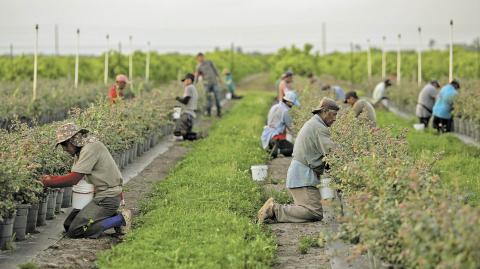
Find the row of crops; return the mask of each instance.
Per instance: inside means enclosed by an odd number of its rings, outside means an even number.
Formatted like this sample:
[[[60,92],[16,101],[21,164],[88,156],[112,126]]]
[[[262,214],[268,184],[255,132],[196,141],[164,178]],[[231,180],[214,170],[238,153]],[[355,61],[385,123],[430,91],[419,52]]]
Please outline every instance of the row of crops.
[[[336,179],[336,186],[343,191],[344,215],[341,219],[342,227],[340,235],[343,239],[357,243],[356,247],[362,252],[369,251],[384,262],[403,268],[478,268],[480,260],[480,252],[477,245],[480,225],[480,209],[468,203],[463,189],[454,187],[444,182],[459,182],[461,178],[444,179],[434,172],[434,164],[443,157],[439,152],[433,156],[426,154],[414,154],[410,151],[406,136],[406,130],[399,133],[388,127],[372,130],[369,126],[366,118],[356,118],[349,112],[349,108],[343,107],[332,128],[332,137],[336,145],[327,160],[330,165],[330,176]],[[311,117],[310,108],[315,106],[324,94],[311,88],[300,92],[302,108],[292,110],[296,128],[301,127],[306,120]]]
[[[64,118],[71,107],[86,107],[91,103],[107,96],[107,85],[103,84],[104,65],[103,56],[98,57],[88,56],[80,57],[80,85],[74,89],[73,77],[75,60],[73,56],[40,56],[39,61],[38,73],[39,81],[36,100],[32,100],[33,57],[29,55],[12,57],[0,57],[0,80],[3,84],[0,88],[0,94],[2,101],[0,108],[0,123],[3,127],[8,126],[16,116],[24,122],[30,122],[34,119],[41,123]],[[148,84],[145,80],[145,53],[137,52],[133,56],[134,82],[129,95],[137,95],[144,91],[151,89],[153,84],[169,82],[185,72],[192,72],[195,67],[195,57],[191,55],[160,55],[156,53],[150,53],[150,79]],[[224,68],[233,68],[235,79],[239,80],[249,74],[266,70],[266,64],[265,57],[238,53],[233,56],[229,51],[218,51],[205,55],[214,62],[221,73]],[[120,73],[128,74],[128,56],[113,52],[110,58],[109,73],[111,83],[115,75]]]

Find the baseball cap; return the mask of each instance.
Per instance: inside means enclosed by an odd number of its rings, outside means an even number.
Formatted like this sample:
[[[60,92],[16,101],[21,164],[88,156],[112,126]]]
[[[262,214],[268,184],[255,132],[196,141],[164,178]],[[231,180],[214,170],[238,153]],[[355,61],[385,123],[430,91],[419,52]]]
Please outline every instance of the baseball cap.
[[[192,73],[187,73],[181,81],[183,82],[184,81],[187,79],[192,79],[190,80],[194,81],[195,77]]]

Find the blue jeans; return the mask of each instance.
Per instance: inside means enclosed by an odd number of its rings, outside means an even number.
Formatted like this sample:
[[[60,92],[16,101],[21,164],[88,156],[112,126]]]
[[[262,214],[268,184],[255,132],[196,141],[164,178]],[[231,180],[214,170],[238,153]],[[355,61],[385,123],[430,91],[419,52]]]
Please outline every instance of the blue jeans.
[[[221,108],[220,99],[221,101],[220,94],[220,87],[216,84],[206,84],[204,85],[207,102],[206,110],[208,115],[211,115],[212,101],[212,94],[214,95],[216,107],[217,109],[217,115],[221,115]]]

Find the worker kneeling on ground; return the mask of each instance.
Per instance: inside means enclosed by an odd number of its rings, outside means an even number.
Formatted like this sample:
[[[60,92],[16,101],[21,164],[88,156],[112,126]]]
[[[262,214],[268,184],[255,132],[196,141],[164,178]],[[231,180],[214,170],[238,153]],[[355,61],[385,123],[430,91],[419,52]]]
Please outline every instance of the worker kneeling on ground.
[[[317,187],[320,178],[327,166],[323,159],[333,145],[330,135],[329,127],[335,122],[339,108],[335,101],[329,98],[323,98],[317,108],[312,111],[313,115],[303,126],[299,132],[294,148],[293,155],[293,159],[288,170],[286,186],[294,199],[294,204],[290,205],[283,205],[275,203],[273,198],[269,198],[258,212],[258,222],[263,223],[268,219],[280,222],[306,222],[322,220],[323,216],[320,193]]]
[[[346,94],[346,96],[344,102],[350,105],[351,106],[355,116],[356,117],[358,118],[359,116],[363,115],[368,119],[369,123],[372,128],[376,127],[376,115],[374,107],[368,102],[369,101],[359,99],[356,92],[355,91],[351,91]]]
[[[292,91],[287,91],[282,100],[282,101],[272,106],[268,115],[267,125],[265,126],[261,136],[262,147],[266,150],[270,150],[272,158],[276,158],[280,152],[283,156],[291,156],[293,151],[293,146],[292,142],[288,141],[286,136],[287,132],[293,136],[294,132],[292,119],[289,114],[289,110],[295,105],[299,105],[296,94]]]
[[[193,140],[197,139],[197,134],[192,131],[194,119],[196,118],[196,113],[198,101],[198,94],[196,89],[193,83],[195,79],[194,75],[188,72],[182,80],[185,87],[183,97],[176,97],[176,100],[183,104],[183,111],[180,117],[176,122],[176,126],[175,128],[174,135],[179,136],[183,136],[183,140]]]
[[[121,213],[118,212],[122,198],[122,176],[114,160],[105,145],[94,137],[88,134],[88,130],[80,128],[74,124],[68,123],[56,129],[56,146],[61,145],[64,151],[74,157],[74,163],[70,174],[61,176],[55,176],[47,175],[42,177],[41,181],[45,187],[59,188],[68,187],[77,184],[80,180],[84,179],[89,183],[94,185],[94,198],[82,210],[74,209],[64,222],[64,226],[67,236],[73,238],[78,238],[82,237],[95,238],[99,237],[103,232],[114,227],[117,233],[125,233],[130,228],[131,220],[131,210],[123,209]]]

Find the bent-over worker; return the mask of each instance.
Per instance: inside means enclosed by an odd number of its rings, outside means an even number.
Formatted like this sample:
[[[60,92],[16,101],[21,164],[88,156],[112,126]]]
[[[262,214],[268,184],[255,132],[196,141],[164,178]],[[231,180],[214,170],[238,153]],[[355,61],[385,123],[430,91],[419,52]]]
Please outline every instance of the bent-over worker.
[[[453,80],[450,84],[445,85],[441,90],[433,107],[433,128],[440,132],[451,132],[453,129],[453,122],[452,115],[454,98],[458,93],[459,88],[460,90],[460,85],[457,80]]]
[[[197,139],[197,134],[192,131],[193,126],[193,122],[196,117],[196,113],[198,101],[198,94],[196,89],[193,83],[195,79],[194,75],[188,72],[182,80],[185,87],[183,97],[176,97],[176,100],[183,104],[182,115],[181,113],[180,119],[176,120],[176,125],[174,133],[177,136],[183,136],[184,140],[193,140]]]
[[[416,108],[416,115],[419,119],[420,124],[421,122],[426,127],[428,127],[430,119],[432,115],[432,111],[438,91],[440,87],[438,80],[433,80],[427,84],[420,92],[418,98]]]
[[[344,102],[350,105],[351,106],[354,113],[357,118],[361,115],[365,115],[365,116],[368,120],[372,128],[376,127],[376,115],[374,107],[368,102],[369,101],[359,99],[356,92],[355,91],[351,91],[346,94],[346,96]]]
[[[325,85],[322,89],[323,91],[332,90],[333,99],[336,101],[344,101],[345,99],[345,93],[343,89],[340,86],[336,85],[330,86],[332,85]]]
[[[114,160],[105,145],[96,138],[88,134],[88,130],[80,128],[72,123],[67,123],[58,128],[56,132],[56,146],[61,145],[64,151],[74,157],[74,163],[70,173],[68,175],[56,176],[47,175],[42,177],[41,181],[45,187],[58,188],[68,187],[77,184],[80,180],[84,179],[89,183],[95,185],[94,198],[82,210],[74,209],[67,218],[64,223],[65,230],[68,237],[75,238],[85,237],[92,238],[97,238],[105,231],[114,227],[117,233],[125,233],[129,229],[131,221],[131,210],[123,209],[120,214],[118,211],[122,198],[122,187],[123,183],[122,176]]]
[[[288,169],[286,186],[294,199],[294,204],[288,205],[282,205],[274,202],[273,198],[269,198],[258,212],[257,216],[259,223],[263,223],[268,219],[280,222],[306,222],[323,220],[323,213],[320,192],[316,186],[320,183],[319,179],[327,167],[324,158],[333,145],[330,135],[329,127],[335,122],[337,113],[339,108],[335,101],[329,98],[323,98],[320,102],[319,106],[312,111],[313,115],[303,126],[299,132],[294,146],[293,159]]]
[[[109,90],[109,94],[108,95],[110,103],[115,103],[118,99],[122,99],[125,95],[124,90],[128,82],[128,78],[124,75],[120,74],[116,76],[115,83]]]
[[[279,152],[280,153],[285,156],[291,156],[293,151],[293,144],[287,140],[287,132],[293,136],[294,134],[292,119],[289,114],[289,110],[295,105],[299,105],[296,94],[292,91],[288,91],[283,98],[282,101],[272,106],[268,115],[267,124],[264,128],[261,137],[262,147],[267,150],[270,150],[273,158],[277,157]]]
[[[373,99],[373,105],[376,107],[386,106],[386,100],[389,100],[386,96],[386,89],[392,85],[390,79],[386,79],[385,81],[378,83],[374,89],[372,97]]]

